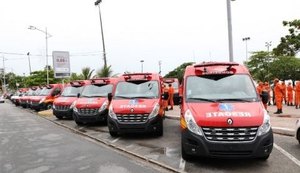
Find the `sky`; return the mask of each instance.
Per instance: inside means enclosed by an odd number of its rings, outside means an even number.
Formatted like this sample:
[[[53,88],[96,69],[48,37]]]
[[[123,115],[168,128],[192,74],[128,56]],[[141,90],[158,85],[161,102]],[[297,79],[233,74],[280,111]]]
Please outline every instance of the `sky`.
[[[141,72],[141,60],[143,60],[143,72],[159,72],[159,60],[161,64],[161,74],[164,75],[178,66],[185,62],[222,61],[229,61],[226,0],[102,0],[101,7],[102,20],[108,66],[111,65],[114,74],[121,74],[125,72]],[[99,14],[99,9],[94,4],[95,0],[35,0],[17,1],[0,0],[0,69],[3,65],[2,58],[4,58],[6,72],[13,72],[19,75],[29,75],[29,66],[27,52],[30,52],[31,69],[34,71],[43,69],[46,64],[46,43],[45,34],[36,30],[27,29],[31,25],[49,33],[53,36],[48,39],[48,64],[52,65],[52,51],[70,51],[71,72],[80,73],[83,67],[89,67],[98,71],[103,65],[103,55]],[[240,63],[246,60],[246,42],[241,39],[250,36],[250,41],[247,41],[248,57],[255,51],[267,50],[264,42],[272,42],[270,50],[278,45],[281,37],[288,33],[286,28],[281,24],[283,20],[289,21],[300,18],[300,0],[236,0],[231,2],[233,46],[234,61]]]

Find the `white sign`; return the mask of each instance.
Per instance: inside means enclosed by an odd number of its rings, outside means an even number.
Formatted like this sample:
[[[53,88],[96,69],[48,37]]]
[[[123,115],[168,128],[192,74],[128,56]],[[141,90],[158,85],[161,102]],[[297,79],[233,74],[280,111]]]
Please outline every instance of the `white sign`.
[[[65,51],[53,51],[52,53],[53,59],[54,77],[57,78],[61,78],[70,77],[70,63],[69,52]]]

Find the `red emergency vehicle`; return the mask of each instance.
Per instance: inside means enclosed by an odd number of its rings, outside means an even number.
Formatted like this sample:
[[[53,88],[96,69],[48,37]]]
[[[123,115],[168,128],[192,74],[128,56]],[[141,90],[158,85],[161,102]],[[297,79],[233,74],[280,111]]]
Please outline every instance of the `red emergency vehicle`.
[[[158,74],[154,73],[135,73],[131,74],[125,74],[119,77],[116,87],[112,95],[112,100],[109,108],[108,125],[109,131],[111,136],[117,136],[123,133],[139,133],[152,132],[159,136],[163,136],[163,118],[164,114],[162,100],[162,87],[163,81],[162,77]]]
[[[83,88],[86,84],[90,84],[91,83],[87,80],[85,81],[75,81],[71,82],[65,86],[61,95],[54,100],[52,110],[53,108],[53,113],[58,119],[62,119],[64,117],[68,118],[72,118],[73,111],[73,107],[71,107],[72,103],[76,100],[81,93],[83,89]]]
[[[31,109],[33,109],[37,111],[43,110],[47,110],[52,108],[52,106],[54,99],[60,95],[63,89],[63,85],[61,84],[48,84],[50,85],[45,85],[41,91],[38,95],[31,98],[30,101]]]
[[[182,158],[189,159],[193,156],[216,157],[233,157],[256,158],[267,159],[272,151],[273,145],[273,135],[270,123],[270,117],[265,109],[259,96],[257,93],[251,77],[248,70],[242,65],[235,63],[227,62],[223,63],[215,62],[209,62],[186,67],[183,85],[183,93],[180,125],[182,130]]]
[[[108,98],[107,100],[108,93],[112,93],[113,88],[115,84],[116,79],[114,78],[100,78],[96,79],[91,79],[88,84],[86,84],[78,99],[70,106],[73,107],[73,118],[77,125],[81,125],[85,123],[106,122],[107,120],[108,109],[109,103]]]
[[[170,83],[174,89],[174,93],[173,100],[174,104],[177,105],[179,104],[179,82],[177,78],[165,78],[163,79],[165,86],[167,86],[168,87]]]
[[[21,105],[20,104],[20,98],[24,96],[25,94],[29,89],[27,88],[22,88],[18,89],[18,91],[11,97],[11,101],[17,106]]]
[[[20,97],[19,100],[20,106],[22,106],[24,108],[29,108],[30,106],[30,97],[37,95],[38,95],[41,90],[39,86],[33,86],[31,87],[30,87],[26,93],[25,92],[24,96]]]

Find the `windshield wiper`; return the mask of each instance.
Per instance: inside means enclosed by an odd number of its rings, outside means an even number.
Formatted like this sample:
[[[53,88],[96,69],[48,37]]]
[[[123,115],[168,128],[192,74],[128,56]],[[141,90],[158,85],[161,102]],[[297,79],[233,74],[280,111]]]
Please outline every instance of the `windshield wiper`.
[[[192,98],[187,98],[190,99],[197,100],[211,102],[216,102],[216,100],[208,99],[204,98],[190,97]]]
[[[230,101],[243,102],[253,102],[251,100],[245,99],[237,99],[239,98],[235,99],[229,98],[227,99],[218,99],[215,101],[221,102],[226,101]]]

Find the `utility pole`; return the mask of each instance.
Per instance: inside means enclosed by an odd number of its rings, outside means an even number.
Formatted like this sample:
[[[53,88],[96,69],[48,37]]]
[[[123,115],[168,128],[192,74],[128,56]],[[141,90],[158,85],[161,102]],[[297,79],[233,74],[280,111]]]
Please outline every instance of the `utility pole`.
[[[162,61],[160,59],[158,63],[159,65],[159,73],[161,76],[161,67]]]
[[[229,61],[231,62],[235,61],[233,59],[233,48],[232,33],[232,25],[231,10],[231,1],[235,1],[233,0],[227,0],[227,14],[228,30],[228,34],[229,50]]]
[[[29,68],[29,75],[31,75],[31,71],[32,73],[31,68],[30,56],[30,52],[27,53],[28,58]]]
[[[106,54],[105,47],[104,37],[103,30],[102,19],[101,15],[100,4],[102,1],[103,0],[98,0],[93,4],[96,6],[98,6],[99,10],[100,25],[101,29],[102,41],[103,51],[104,67],[105,69],[107,66]]]
[[[248,48],[247,43],[249,39],[250,41],[250,37],[246,37],[242,38],[242,41],[245,41],[246,49],[246,61],[248,61]]]
[[[3,94],[6,90],[6,86],[5,73],[5,60],[4,56],[2,56],[3,60],[3,88],[2,86]]]

